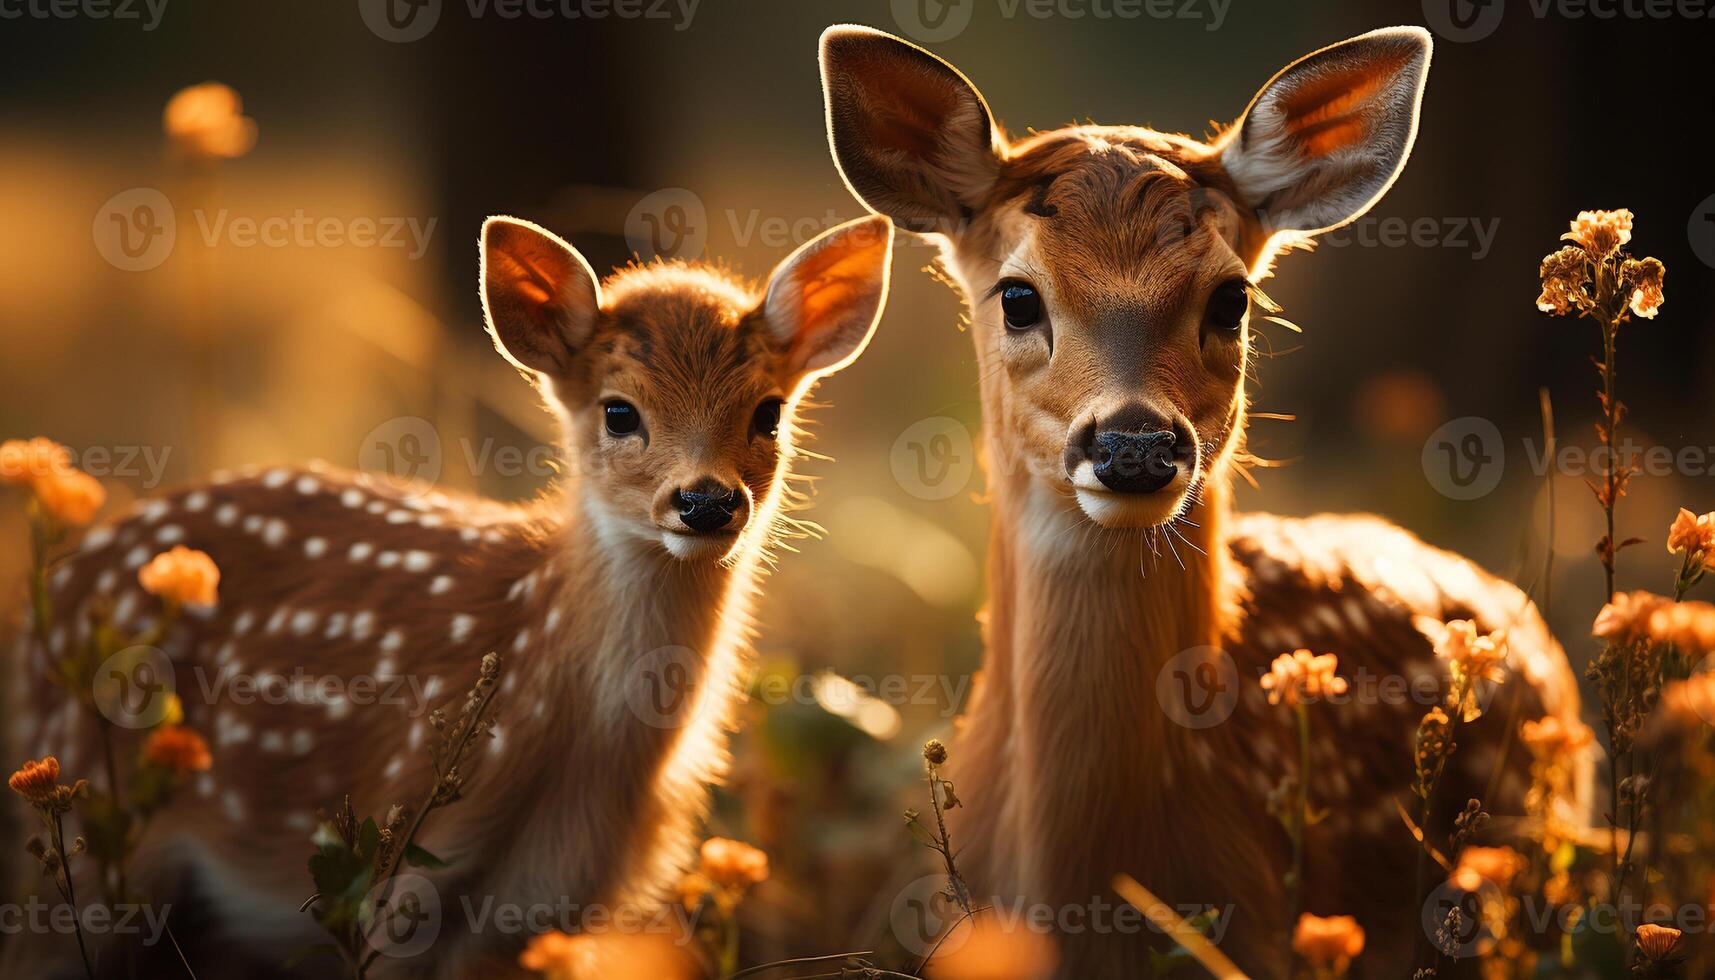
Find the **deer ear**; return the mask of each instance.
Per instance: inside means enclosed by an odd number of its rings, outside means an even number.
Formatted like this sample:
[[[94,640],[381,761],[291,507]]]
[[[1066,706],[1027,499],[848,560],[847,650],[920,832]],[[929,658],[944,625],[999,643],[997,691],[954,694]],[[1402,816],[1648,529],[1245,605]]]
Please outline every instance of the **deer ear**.
[[[877,215],[842,224],[804,245],[781,262],[771,276],[763,309],[772,340],[784,353],[789,373],[823,375],[839,370],[855,359],[867,344],[884,308],[889,285],[893,227],[888,217]]]
[[[982,96],[962,74],[938,57],[897,37],[861,26],[829,27],[821,37],[820,58],[828,131],[834,159],[850,190],[871,209],[887,215],[909,230],[921,232],[947,231],[956,227],[983,202],[997,175],[1002,154],[996,145],[996,128]]]
[[[586,260],[567,242],[533,223],[497,215],[484,222],[480,246],[481,289],[486,324],[499,350],[519,367],[550,374],[565,374],[575,354],[592,334],[600,304],[598,279]]]
[[[1384,194],[1401,170],[1415,138],[1420,104],[1433,46],[1429,33],[1421,28],[1401,27],[1377,30],[1315,51],[1284,68],[1259,91],[1222,149],[1221,160],[1236,185],[1243,205],[1257,213],[1269,231],[1322,232],[1362,215]]]

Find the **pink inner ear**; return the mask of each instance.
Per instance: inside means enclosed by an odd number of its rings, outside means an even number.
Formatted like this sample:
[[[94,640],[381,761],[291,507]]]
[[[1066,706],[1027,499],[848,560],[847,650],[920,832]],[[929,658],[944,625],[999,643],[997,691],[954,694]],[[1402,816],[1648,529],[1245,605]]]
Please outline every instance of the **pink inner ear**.
[[[1371,135],[1371,124],[1385,104],[1385,91],[1409,60],[1408,55],[1381,61],[1373,61],[1320,74],[1297,86],[1280,101],[1287,131],[1312,156],[1325,156],[1367,141]]]

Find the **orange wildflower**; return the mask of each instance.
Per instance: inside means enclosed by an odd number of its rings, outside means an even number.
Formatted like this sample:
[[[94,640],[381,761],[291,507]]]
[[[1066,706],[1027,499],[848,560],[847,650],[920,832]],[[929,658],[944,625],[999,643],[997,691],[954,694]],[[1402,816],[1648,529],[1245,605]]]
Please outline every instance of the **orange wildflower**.
[[[163,128],[170,139],[192,157],[208,159],[236,158],[244,155],[254,146],[257,134],[254,120],[242,115],[242,102],[237,92],[228,86],[217,82],[207,82],[181,89],[167,103],[163,117]]]
[[[1636,928],[1637,947],[1646,957],[1653,961],[1669,960],[1676,956],[1683,941],[1682,931],[1677,928],[1652,924],[1644,924]]]
[[[685,954],[667,935],[658,933],[585,933],[575,936],[560,932],[548,932],[533,937],[519,958],[519,964],[552,980],[690,980],[695,974]]]
[[[149,762],[171,770],[181,776],[210,769],[212,765],[212,757],[206,742],[195,730],[178,725],[163,725],[152,732],[143,750],[143,757]]]
[[[1593,636],[1617,642],[1647,641],[1673,644],[1685,653],[1707,653],[1715,650],[1715,605],[1698,601],[1675,602],[1667,598],[1644,591],[1635,591],[1628,593],[1616,593],[1598,615],[1593,625]]]
[[[158,554],[138,571],[138,580],[144,589],[170,602],[206,606],[214,605],[218,601],[217,588],[220,577],[219,568],[206,553],[179,545],[166,552]]]
[[[78,470],[63,469],[37,476],[31,485],[37,499],[44,510],[56,521],[66,526],[81,526],[90,523],[105,501],[106,491],[98,480]]]
[[[1293,934],[1292,950],[1313,966],[1327,967],[1343,972],[1353,959],[1362,953],[1365,943],[1365,933],[1352,916],[1320,917],[1307,913],[1301,915]]]
[[[1577,751],[1591,743],[1593,735],[1584,725],[1569,726],[1556,716],[1548,715],[1539,720],[1525,720],[1520,727],[1520,739],[1537,758],[1548,760],[1557,759]]]
[[[1457,887],[1464,891],[1474,893],[1480,891],[1484,882],[1488,881],[1503,891],[1509,888],[1513,880],[1527,865],[1525,858],[1510,847],[1467,846],[1460,851],[1458,863],[1449,880]]]
[[[1631,311],[1640,318],[1653,319],[1657,311],[1664,301],[1663,285],[1665,274],[1665,265],[1656,258],[1648,257],[1640,260],[1627,258],[1621,265],[1622,284],[1629,290],[1628,305]]]
[[[8,440],[0,444],[0,482],[24,485],[30,484],[39,477],[71,470],[70,452],[65,447],[46,438],[37,437],[27,440]]]
[[[1671,553],[1686,553],[1696,560],[1698,556],[1710,552],[1715,545],[1715,513],[1696,515],[1686,508],[1681,507],[1669,530],[1667,540],[1667,550]]]
[[[1600,261],[1608,257],[1630,241],[1633,224],[1633,214],[1628,208],[1609,211],[1581,211],[1571,225],[1571,230],[1560,237],[1577,243],[1593,260]]]
[[[967,937],[961,942],[957,936],[950,937],[946,947],[929,963],[928,976],[934,980],[1043,980],[1054,972],[1058,957],[1052,940],[1045,934],[1026,927],[1020,922],[1000,923],[990,916],[969,921]]]
[[[1537,308],[1543,312],[1563,316],[1575,311],[1587,300],[1586,289],[1589,279],[1587,260],[1583,251],[1575,246],[1566,246],[1544,258],[1538,268],[1543,290],[1536,302]]]
[[[1270,704],[1285,704],[1292,706],[1346,693],[1349,688],[1349,681],[1336,675],[1337,657],[1334,653],[1315,655],[1307,649],[1301,649],[1278,656],[1271,665],[1270,672],[1261,678],[1261,686],[1267,693]]]
[[[701,847],[701,874],[722,887],[743,889],[766,880],[769,876],[768,857],[763,851],[744,843],[724,838],[715,837],[704,841]]]
[[[61,766],[55,756],[47,756],[40,760],[28,760],[9,777],[8,784],[12,790],[35,805],[51,801],[57,789]]]

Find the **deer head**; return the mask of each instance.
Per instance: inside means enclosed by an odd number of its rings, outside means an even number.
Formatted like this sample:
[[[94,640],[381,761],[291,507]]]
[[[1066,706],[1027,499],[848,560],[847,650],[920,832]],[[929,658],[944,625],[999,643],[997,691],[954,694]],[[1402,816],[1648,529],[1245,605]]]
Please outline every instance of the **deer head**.
[[[585,259],[564,240],[529,222],[497,216],[484,224],[481,247],[483,303],[489,330],[500,352],[534,379],[559,420],[568,458],[577,461],[578,488],[588,515],[605,537],[657,544],[682,561],[726,557],[770,498],[787,454],[797,402],[814,381],[852,362],[866,345],[886,301],[892,228],[885,216],[862,219],[838,226],[800,248],[776,267],[763,294],[708,267],[669,262],[628,268],[599,283]]]
[[[1416,28],[1382,29],[1324,48],[1289,64],[1262,87],[1238,122],[1207,142],[1135,127],[1076,126],[1011,140],[995,122],[981,93],[953,66],[901,39],[865,28],[840,26],[824,32],[820,57],[833,158],[854,195],[914,232],[942,236],[944,253],[971,306],[993,466],[1022,472],[1037,496],[1107,527],[1153,527],[1182,516],[1242,442],[1251,299],[1280,249],[1358,218],[1382,196],[1401,169],[1413,142],[1431,47],[1428,33]]]

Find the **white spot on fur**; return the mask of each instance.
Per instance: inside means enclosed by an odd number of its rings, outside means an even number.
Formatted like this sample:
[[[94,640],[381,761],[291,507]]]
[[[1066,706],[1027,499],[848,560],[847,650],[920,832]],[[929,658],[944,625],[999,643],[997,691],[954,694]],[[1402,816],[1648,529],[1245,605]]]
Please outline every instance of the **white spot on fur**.
[[[366,542],[358,542],[352,545],[348,553],[348,558],[353,562],[362,562],[367,560],[374,551],[373,546]]]
[[[246,533],[255,534],[260,532],[264,522],[264,518],[260,515],[253,514],[245,517],[242,524],[242,528]]]
[[[380,552],[376,558],[376,562],[377,566],[384,569],[388,569],[394,567],[399,563],[400,557],[399,552],[389,550]]]
[[[313,477],[305,475],[299,478],[294,485],[298,493],[302,495],[312,495],[318,492],[320,488],[320,482]]]
[[[365,509],[372,514],[381,514],[388,510],[388,504],[384,501],[376,500],[370,502]]]
[[[352,619],[351,630],[353,639],[361,642],[367,640],[374,628],[376,617],[372,611],[364,610],[356,614]]]
[[[171,509],[170,503],[166,500],[157,498],[148,501],[139,507],[139,514],[145,523],[155,523],[162,519]]]
[[[461,643],[467,640],[470,636],[475,624],[474,618],[468,614],[460,613],[454,615],[451,622],[450,633],[451,640],[456,643]]]
[[[139,545],[126,554],[125,567],[132,570],[138,569],[151,558],[151,554],[147,547]]]
[[[258,744],[261,751],[272,754],[277,754],[283,752],[285,748],[285,736],[277,730],[268,730],[263,732]]]
[[[512,645],[513,652],[520,652],[524,650],[529,643],[530,635],[528,628],[519,631]]]
[[[314,629],[319,618],[315,612],[310,610],[300,610],[293,615],[292,626],[293,632],[299,636],[306,636]]]
[[[155,536],[157,542],[164,545],[171,545],[181,542],[185,537],[185,532],[182,526],[174,524],[164,526],[158,530]]]
[[[417,573],[425,572],[432,566],[433,557],[430,553],[420,550],[412,550],[405,553],[403,560],[403,566],[406,571]]]
[[[242,800],[235,790],[229,789],[222,793],[222,806],[227,819],[235,823],[243,822],[245,815],[245,808]]]
[[[200,512],[206,508],[210,500],[209,494],[205,491],[198,490],[187,495],[183,501],[183,508],[189,512]]]
[[[81,551],[88,552],[97,550],[108,545],[114,539],[114,529],[108,525],[103,525],[92,529],[86,534],[81,543]]]
[[[270,617],[266,625],[266,632],[270,634],[278,634],[284,626],[290,614],[289,610],[285,607],[278,607]]]
[[[236,504],[226,503],[219,506],[214,513],[214,518],[217,524],[227,527],[234,526],[238,520],[240,512]]]
[[[435,595],[445,594],[451,591],[454,584],[454,579],[448,575],[440,575],[435,577],[431,583],[429,590],[430,594]]]
[[[352,508],[359,508],[363,503],[365,498],[361,491],[354,488],[347,488],[340,494],[340,501],[345,507]]]
[[[299,728],[294,731],[291,737],[291,748],[294,755],[301,756],[309,754],[313,749],[315,742],[314,734],[307,729]]]
[[[290,478],[291,474],[287,469],[281,468],[269,470],[262,478],[263,485],[272,489],[282,487]]]
[[[396,525],[409,523],[415,520],[415,515],[411,512],[407,510],[392,510],[387,513],[386,518],[387,523]]]
[[[289,533],[287,524],[279,518],[270,518],[267,523],[263,536],[266,544],[272,547],[281,547],[286,541]]]
[[[324,633],[324,639],[336,639],[344,635],[350,616],[344,612],[334,612],[329,614]]]
[[[383,771],[382,775],[384,779],[391,779],[395,777],[402,771],[404,763],[404,758],[400,755],[395,755],[389,761]]]
[[[118,583],[118,573],[113,569],[109,568],[104,570],[96,579],[95,588],[100,595],[110,595]]]
[[[307,558],[318,559],[326,554],[328,546],[325,538],[318,536],[314,536],[307,539],[304,543],[304,551]]]
[[[378,647],[383,653],[391,653],[396,652],[402,648],[404,640],[404,631],[396,627],[388,630],[379,642]]]
[[[254,625],[255,615],[252,610],[242,610],[234,619],[232,626],[232,632],[236,635],[241,636],[249,632]]]

